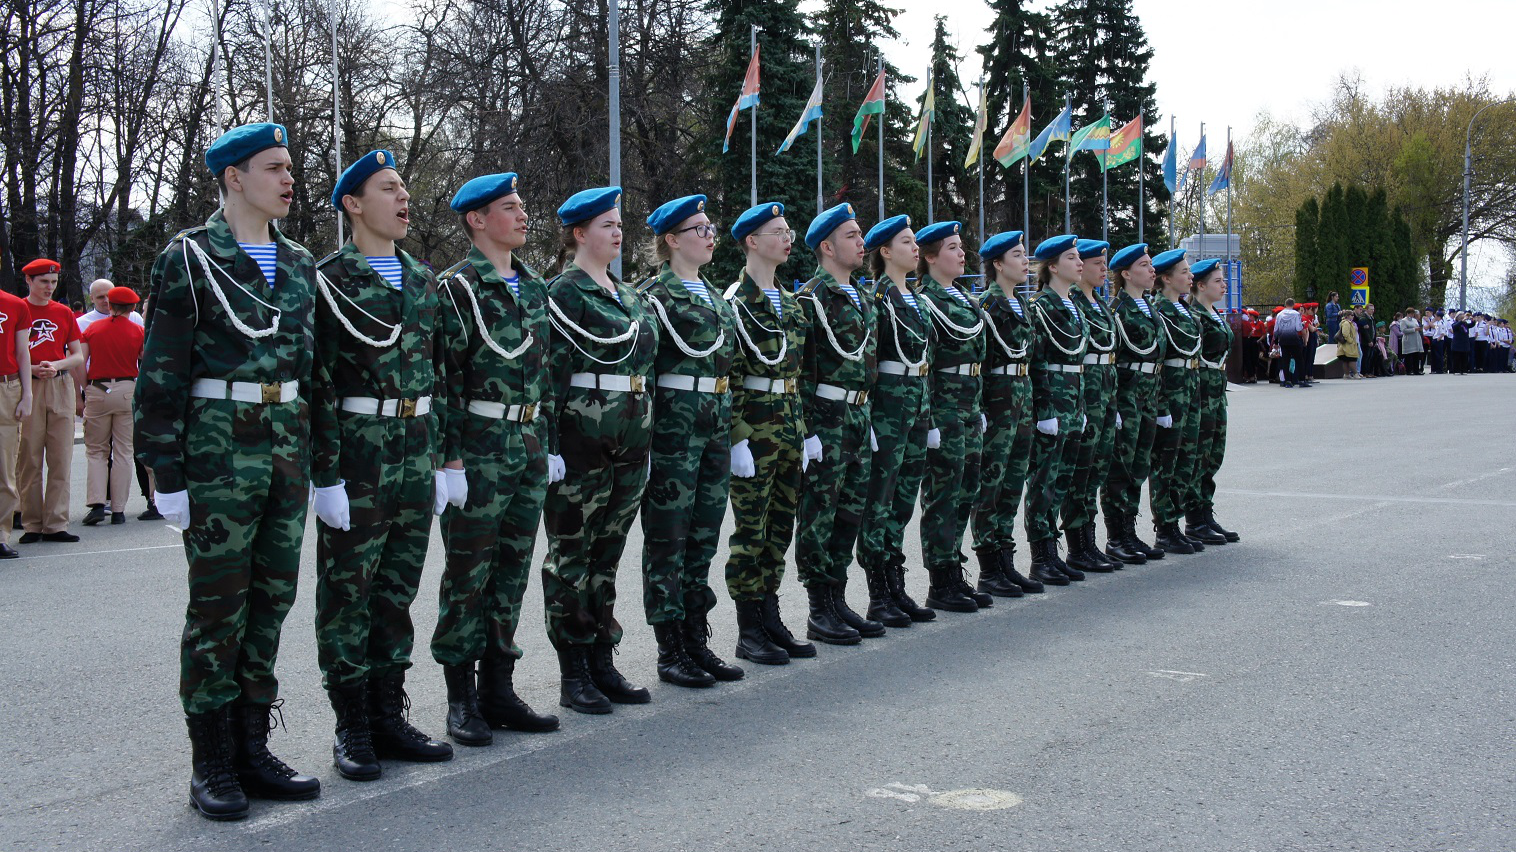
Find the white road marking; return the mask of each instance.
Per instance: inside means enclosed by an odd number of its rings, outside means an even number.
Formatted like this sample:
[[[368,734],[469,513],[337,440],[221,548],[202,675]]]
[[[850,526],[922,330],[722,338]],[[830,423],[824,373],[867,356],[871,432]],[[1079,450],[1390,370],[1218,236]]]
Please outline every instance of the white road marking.
[[[163,549],[183,549],[183,543],[176,544],[131,548],[120,548],[108,550],[60,553],[41,555],[24,555],[19,558],[25,560],[36,560],[52,558],[73,558],[94,555],[111,555],[132,552],[149,551]]]
[[[1482,554],[1452,554],[1447,557],[1451,559],[1470,560],[1483,560],[1486,556]]]
[[[910,785],[898,782],[893,782],[882,787],[866,790],[865,795],[873,798],[892,799],[912,804],[925,800],[929,804],[950,809],[982,811],[999,810],[1017,806],[1023,802],[1022,797],[1014,792],[983,788],[975,788],[937,792],[922,784]]]
[[[1320,605],[1335,605],[1347,607],[1368,607],[1373,605],[1368,602],[1353,600],[1332,600],[1325,601]]]
[[[1198,678],[1209,676],[1204,673],[1199,673],[1170,670],[1147,671],[1146,673],[1155,677],[1173,680],[1179,682],[1190,682]]]

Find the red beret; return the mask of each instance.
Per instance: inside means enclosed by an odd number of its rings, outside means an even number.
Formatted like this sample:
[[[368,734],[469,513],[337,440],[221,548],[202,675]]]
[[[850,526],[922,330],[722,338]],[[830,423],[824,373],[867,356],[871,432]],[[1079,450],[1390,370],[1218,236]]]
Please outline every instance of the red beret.
[[[36,276],[57,273],[61,272],[61,265],[55,261],[44,258],[38,258],[25,265],[22,269],[23,274],[30,276]]]
[[[118,286],[110,289],[107,294],[107,298],[109,302],[117,304],[135,304],[140,301],[138,296],[134,291],[126,287]]]
[[[1284,310],[1284,306],[1277,306],[1273,308],[1272,312],[1276,314]]]
[[[1254,309],[1248,308],[1245,312],[1250,315],[1257,316],[1259,315],[1259,312]]]

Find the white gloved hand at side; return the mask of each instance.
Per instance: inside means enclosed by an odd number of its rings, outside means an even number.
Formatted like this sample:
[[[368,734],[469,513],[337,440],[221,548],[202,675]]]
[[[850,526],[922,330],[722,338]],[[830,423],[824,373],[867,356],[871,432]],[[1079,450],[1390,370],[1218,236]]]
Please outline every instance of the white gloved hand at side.
[[[755,461],[750,448],[748,440],[744,439],[731,446],[730,451],[730,469],[732,475],[741,478],[750,478],[756,475]]]
[[[566,472],[566,465],[561,455],[549,455],[547,458],[548,478],[549,484],[557,483],[564,479]]]
[[[879,452],[879,446],[877,440],[877,436],[872,426],[870,429],[870,446],[871,452]]]
[[[181,490],[176,492],[159,492],[155,494],[155,505],[167,524],[182,530],[187,530],[190,523],[190,515],[189,500],[187,490]]]
[[[987,417],[984,413],[980,413],[980,431],[982,435],[987,433],[988,426]]]
[[[823,461],[823,445],[818,435],[813,435],[805,439],[804,444],[804,455],[811,461]]]
[[[926,447],[929,449],[936,449],[940,447],[941,443],[941,436],[940,429],[936,428],[931,428],[926,435]]]
[[[1156,418],[1156,423],[1158,427],[1167,429],[1168,428],[1172,428],[1173,423],[1171,415],[1166,415]]]
[[[1059,420],[1055,417],[1035,422],[1037,430],[1047,435],[1056,436],[1059,430]]]
[[[314,489],[314,509],[319,519],[329,527],[346,531],[351,529],[349,498],[345,490],[345,480],[335,485]]]
[[[1118,411],[1115,416],[1115,428],[1119,431],[1122,427],[1123,421],[1120,413]]]
[[[457,507],[464,507],[467,501],[469,488],[465,471],[460,469],[443,468],[446,477],[448,496],[448,502]]]
[[[442,515],[449,501],[447,478],[446,474],[441,470],[435,470],[434,475],[434,514]]]

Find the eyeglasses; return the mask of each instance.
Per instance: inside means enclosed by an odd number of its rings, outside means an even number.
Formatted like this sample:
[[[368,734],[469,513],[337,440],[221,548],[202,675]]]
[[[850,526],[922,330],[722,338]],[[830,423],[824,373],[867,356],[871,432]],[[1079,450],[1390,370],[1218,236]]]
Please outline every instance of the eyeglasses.
[[[797,238],[797,232],[793,229],[761,232],[755,236],[777,236],[782,237],[793,243]]]
[[[703,238],[714,238],[719,232],[718,226],[713,223],[706,223],[678,230],[676,233],[682,233],[694,231],[697,236]]]

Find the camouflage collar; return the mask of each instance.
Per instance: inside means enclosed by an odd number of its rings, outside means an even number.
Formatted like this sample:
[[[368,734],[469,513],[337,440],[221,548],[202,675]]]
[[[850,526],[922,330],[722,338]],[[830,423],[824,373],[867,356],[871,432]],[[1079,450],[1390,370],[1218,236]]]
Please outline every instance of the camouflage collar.
[[[637,297],[634,291],[625,285],[623,281],[608,269],[607,274],[615,286],[621,301],[618,303],[616,298],[612,296],[586,272],[571,261],[557,277],[577,286],[586,293],[594,292],[625,310],[625,306]]]
[[[368,263],[365,257],[350,239],[335,255],[336,259],[342,263],[350,276],[382,282],[386,288],[393,289]],[[417,261],[397,246],[394,252],[402,267],[402,282],[404,290],[409,291],[413,281],[424,275],[423,269]]]
[[[205,225],[209,249],[212,254],[228,261],[234,260],[242,251],[225,218],[223,208],[218,208],[207,221]],[[283,249],[288,250],[287,241],[271,221],[268,226],[271,239]]]

